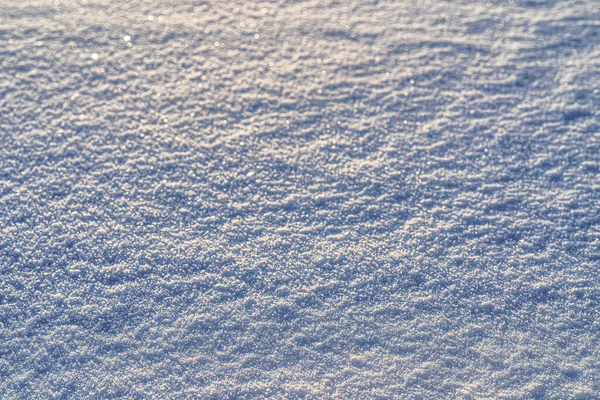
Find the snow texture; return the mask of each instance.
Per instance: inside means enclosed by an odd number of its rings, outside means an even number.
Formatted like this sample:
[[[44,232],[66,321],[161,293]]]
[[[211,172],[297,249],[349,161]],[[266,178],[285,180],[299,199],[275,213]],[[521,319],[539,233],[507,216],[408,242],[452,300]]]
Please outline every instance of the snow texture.
[[[334,399],[596,399],[600,398],[600,117],[600,3],[595,0],[422,1],[364,0],[191,1],[5,0],[0,3],[0,393],[1,399],[242,399],[247,398]]]

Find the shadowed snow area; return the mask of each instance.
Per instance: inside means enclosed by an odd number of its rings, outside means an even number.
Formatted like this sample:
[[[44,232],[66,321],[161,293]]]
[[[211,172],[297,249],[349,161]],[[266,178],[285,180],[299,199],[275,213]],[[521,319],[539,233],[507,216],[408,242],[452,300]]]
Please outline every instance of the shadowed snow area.
[[[424,1],[375,0],[179,1],[1,1],[0,5],[0,399],[233,399],[270,398],[293,399],[598,399],[600,395],[600,3],[594,0]]]

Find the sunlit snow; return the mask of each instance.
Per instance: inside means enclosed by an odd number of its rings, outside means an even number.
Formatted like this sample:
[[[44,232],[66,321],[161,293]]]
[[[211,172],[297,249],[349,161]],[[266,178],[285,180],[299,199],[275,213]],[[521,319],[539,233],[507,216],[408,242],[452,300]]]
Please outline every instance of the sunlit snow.
[[[0,3],[0,399],[388,399],[600,399],[600,119],[600,2],[590,0],[443,1],[355,0],[198,1],[23,0]]]

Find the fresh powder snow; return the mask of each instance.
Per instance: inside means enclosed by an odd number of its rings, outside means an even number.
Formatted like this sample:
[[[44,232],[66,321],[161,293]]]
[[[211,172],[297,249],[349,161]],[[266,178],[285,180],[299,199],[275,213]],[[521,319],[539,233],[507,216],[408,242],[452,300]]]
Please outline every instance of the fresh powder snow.
[[[3,0],[0,6],[0,399],[600,399],[600,2],[593,0],[506,0],[500,1],[388,0],[152,1],[98,0]]]

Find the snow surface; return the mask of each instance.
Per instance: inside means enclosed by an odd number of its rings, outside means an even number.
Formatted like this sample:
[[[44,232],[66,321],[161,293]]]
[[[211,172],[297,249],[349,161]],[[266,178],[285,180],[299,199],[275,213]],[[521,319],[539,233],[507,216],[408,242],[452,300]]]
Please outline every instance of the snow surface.
[[[80,1],[3,0],[0,4],[0,393],[2,399],[94,398],[181,399],[305,398],[542,399],[600,399],[600,117],[600,3],[594,0],[424,1],[375,0],[179,1]]]

